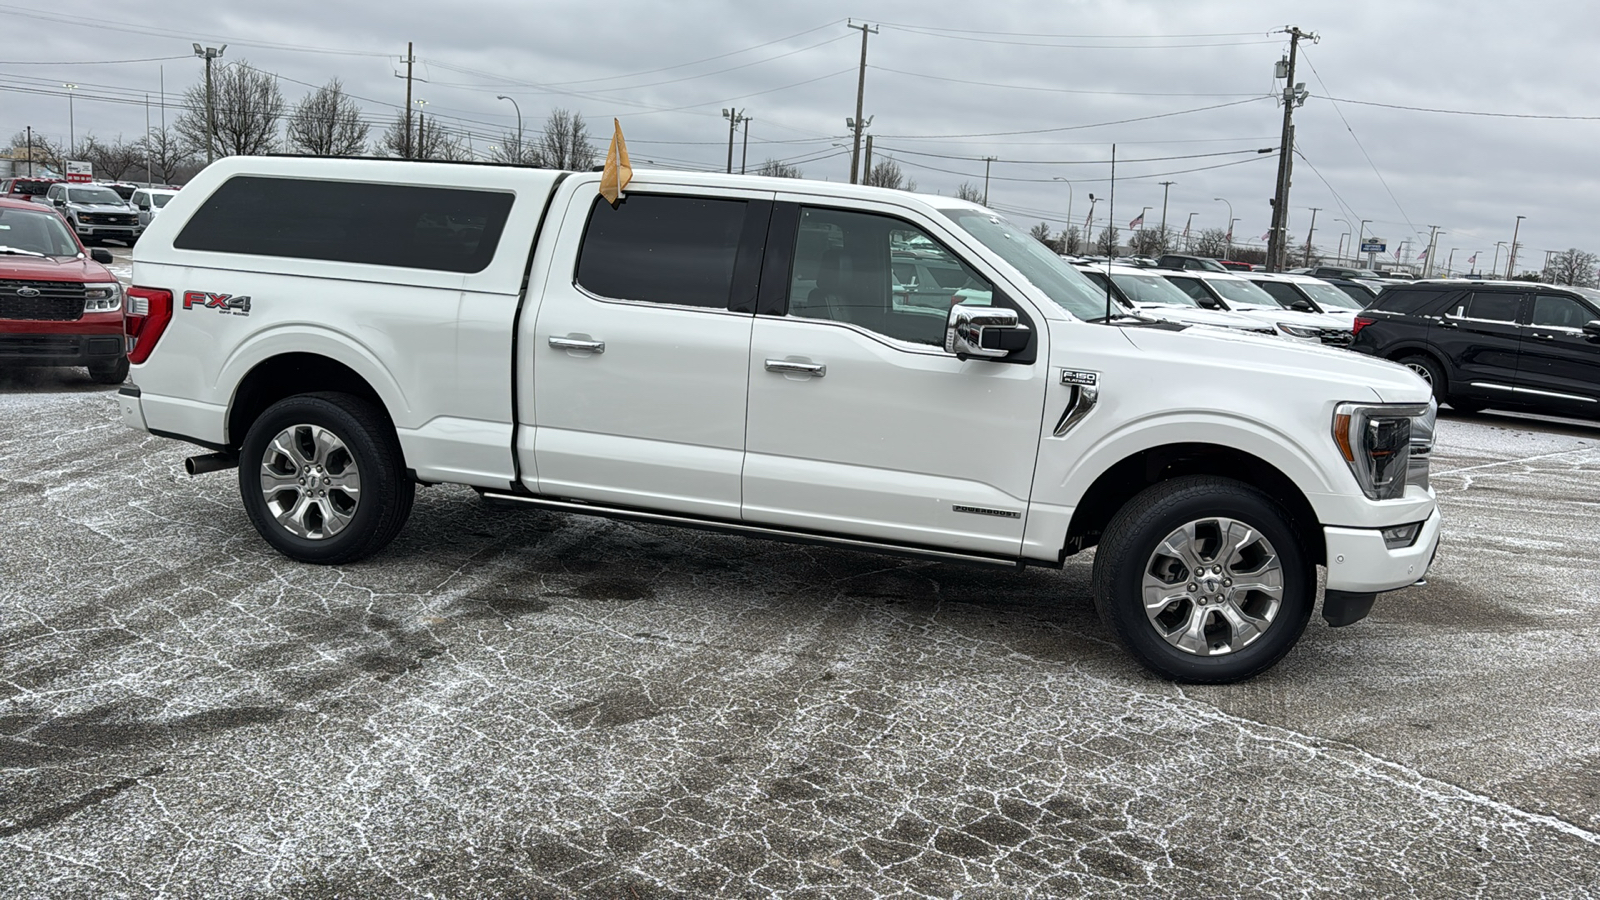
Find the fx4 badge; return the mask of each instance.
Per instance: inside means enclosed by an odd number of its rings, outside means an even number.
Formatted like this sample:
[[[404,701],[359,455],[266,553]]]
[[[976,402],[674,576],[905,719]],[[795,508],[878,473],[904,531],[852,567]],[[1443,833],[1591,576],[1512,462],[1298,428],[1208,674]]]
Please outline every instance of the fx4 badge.
[[[248,316],[251,308],[251,297],[247,295],[243,296],[195,291],[186,291],[183,295],[183,308],[187,310],[198,306],[208,309],[215,309],[224,314]]]

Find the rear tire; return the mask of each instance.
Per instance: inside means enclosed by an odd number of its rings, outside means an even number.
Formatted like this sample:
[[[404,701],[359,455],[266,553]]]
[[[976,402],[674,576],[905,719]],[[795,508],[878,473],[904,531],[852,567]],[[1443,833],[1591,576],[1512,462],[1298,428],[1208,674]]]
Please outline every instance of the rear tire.
[[[1288,513],[1267,495],[1242,482],[1214,476],[1188,476],[1156,484],[1136,496],[1111,519],[1100,542],[1093,568],[1094,601],[1103,621],[1123,645],[1148,669],[1171,680],[1195,683],[1231,683],[1251,678],[1276,664],[1296,644],[1310,618],[1315,600],[1315,574]]]
[[[129,372],[129,362],[125,355],[109,363],[94,363],[87,367],[90,378],[97,384],[118,385],[125,381]]]
[[[272,405],[249,428],[240,451],[239,482],[243,503],[254,526],[266,541],[285,556],[307,563],[340,564],[372,556],[392,541],[404,525],[414,501],[415,484],[406,477],[401,449],[391,423],[378,407],[351,394],[317,393],[293,396]]]

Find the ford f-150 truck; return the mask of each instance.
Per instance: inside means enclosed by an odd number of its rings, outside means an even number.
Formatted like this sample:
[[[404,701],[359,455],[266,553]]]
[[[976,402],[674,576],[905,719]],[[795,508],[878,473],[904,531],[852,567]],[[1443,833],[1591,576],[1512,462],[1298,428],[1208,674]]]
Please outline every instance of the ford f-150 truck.
[[[128,425],[211,449],[189,460],[191,474],[237,466],[242,503],[264,540],[295,561],[342,564],[380,551],[405,524],[417,484],[460,483],[502,503],[977,563],[1054,566],[1094,546],[1093,599],[1111,631],[1147,666],[1166,677],[1199,682],[1239,681],[1269,668],[1298,641],[1316,605],[1318,565],[1327,567],[1323,617],[1336,626],[1363,618],[1377,595],[1422,579],[1437,545],[1441,519],[1426,478],[1433,414],[1427,385],[1403,367],[1342,351],[1123,316],[1083,276],[1001,215],[963,200],[828,183],[665,171],[639,171],[615,205],[598,195],[599,174],[473,164],[234,157],[209,166],[155,218],[136,249],[128,318],[132,383],[119,392]],[[949,301],[899,290],[892,264],[912,246]]]

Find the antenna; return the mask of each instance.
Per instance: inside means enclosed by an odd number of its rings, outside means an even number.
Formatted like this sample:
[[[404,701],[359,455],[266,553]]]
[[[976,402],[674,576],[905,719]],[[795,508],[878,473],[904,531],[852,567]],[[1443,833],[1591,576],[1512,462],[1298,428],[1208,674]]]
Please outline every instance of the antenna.
[[[1111,278],[1111,270],[1112,260],[1115,255],[1115,242],[1109,239],[1116,220],[1114,210],[1115,184],[1115,163],[1116,145],[1114,143],[1111,149],[1111,188],[1109,204],[1107,242],[1106,296],[1105,319],[1108,324],[1111,320],[1112,295]]]

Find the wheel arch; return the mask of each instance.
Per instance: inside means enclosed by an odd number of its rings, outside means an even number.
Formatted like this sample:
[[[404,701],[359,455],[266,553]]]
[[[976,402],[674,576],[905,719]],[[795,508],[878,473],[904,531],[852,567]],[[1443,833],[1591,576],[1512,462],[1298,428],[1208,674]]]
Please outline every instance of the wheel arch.
[[[1284,507],[1312,563],[1326,564],[1326,549],[1321,521],[1307,496],[1295,480],[1274,463],[1239,448],[1204,442],[1165,443],[1133,452],[1106,468],[1089,486],[1074,509],[1066,539],[1066,553],[1077,552],[1095,545],[1114,514],[1141,492],[1158,483],[1189,475],[1212,475],[1236,480],[1260,490]]]
[[[236,450],[242,445],[246,432],[259,416],[274,403],[294,395],[317,392],[334,392],[350,394],[370,402],[382,412],[392,428],[393,422],[383,397],[365,377],[344,362],[316,353],[295,351],[276,354],[254,364],[241,378],[234,392],[228,409],[226,439],[228,448]]]

